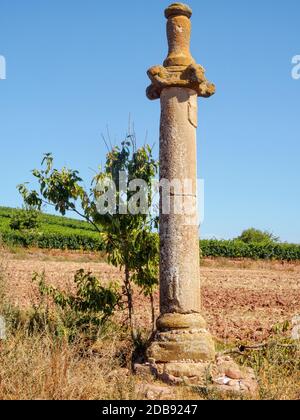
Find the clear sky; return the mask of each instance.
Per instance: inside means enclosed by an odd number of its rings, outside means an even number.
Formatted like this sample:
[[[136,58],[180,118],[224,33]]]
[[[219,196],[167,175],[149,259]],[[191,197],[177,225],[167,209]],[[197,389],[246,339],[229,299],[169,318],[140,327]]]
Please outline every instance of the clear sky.
[[[78,169],[88,184],[99,164],[104,161],[105,149],[101,136],[108,125],[113,142],[122,139],[126,133],[129,113],[134,121],[139,142],[143,143],[148,132],[148,143],[155,143],[158,153],[159,102],[151,102],[144,96],[148,82],[146,71],[151,66],[162,63],[167,51],[163,10],[172,1],[158,0],[133,0],[108,2],[99,0],[0,0],[0,55],[5,57],[7,65],[7,80],[0,80],[0,205],[20,206],[21,202],[15,187],[18,183],[30,180],[29,170],[39,166],[43,152],[53,152],[58,166],[66,165]],[[291,77],[292,57],[300,53],[300,0],[212,0],[208,1],[190,0],[189,4],[193,9],[192,52],[198,63],[206,67],[208,79],[217,85],[217,93],[212,99],[200,99],[198,139],[199,176],[205,179],[205,221],[201,230],[204,237],[230,238],[236,236],[244,229],[251,226],[272,231],[285,241],[300,242],[300,198],[299,169],[300,147],[300,81]]]

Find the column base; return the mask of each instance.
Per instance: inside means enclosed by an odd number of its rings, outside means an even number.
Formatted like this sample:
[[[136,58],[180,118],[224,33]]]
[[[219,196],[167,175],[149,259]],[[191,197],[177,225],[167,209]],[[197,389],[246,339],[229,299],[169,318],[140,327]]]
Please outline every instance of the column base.
[[[155,379],[160,381],[170,386],[185,386],[194,387],[198,391],[203,390],[204,394],[210,393],[227,396],[234,395],[238,397],[257,397],[258,393],[258,384],[254,372],[251,368],[246,368],[238,366],[230,357],[226,357],[218,356],[214,361],[198,363],[156,363],[152,361],[143,365],[137,364],[134,367],[135,374],[147,381]]]
[[[181,314],[175,313],[173,314],[165,314],[160,317],[157,322],[158,331],[155,336],[153,342],[150,346],[147,353],[147,357],[157,363],[182,362],[205,362],[215,360],[215,347],[214,342],[210,334],[206,328],[206,322],[200,314]]]
[[[206,328],[206,323],[201,314],[174,314],[163,314],[157,321],[158,330],[147,352],[148,361],[145,365],[135,364],[135,372],[140,376],[148,376],[153,377],[169,385],[186,385],[199,387],[212,392],[255,396],[258,390],[258,384],[253,370],[240,367],[229,357],[216,355],[213,338]]]

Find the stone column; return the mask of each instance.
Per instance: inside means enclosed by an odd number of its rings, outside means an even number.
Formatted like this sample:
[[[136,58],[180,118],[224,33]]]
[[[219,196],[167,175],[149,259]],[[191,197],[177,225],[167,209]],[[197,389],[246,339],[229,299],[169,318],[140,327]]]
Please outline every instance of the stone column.
[[[157,331],[148,351],[148,362],[144,365],[135,364],[135,373],[144,375],[149,373],[170,384],[193,384],[222,393],[231,393],[256,395],[258,387],[253,370],[241,368],[228,356],[216,356],[214,343],[201,313],[199,258],[199,241],[196,205],[197,199],[197,149],[196,140],[197,118],[197,97],[211,97],[215,92],[215,86],[207,81],[203,67],[197,65],[190,52],[191,9],[182,3],[173,3],[166,11],[169,54],[163,66],[154,66],[147,72],[152,82],[147,91],[147,95],[150,100],[160,99],[161,105],[160,149],[160,176],[162,186],[160,194],[160,316],[157,322]],[[185,182],[189,185],[187,190],[180,188]],[[183,209],[178,203],[183,203]]]
[[[160,98],[161,106],[160,151],[160,178],[162,183],[171,184],[170,190],[161,187],[160,214],[160,316],[158,320],[156,336],[148,351],[149,359],[161,364],[180,362],[209,362],[215,360],[215,350],[213,341],[207,329],[201,311],[199,259],[199,235],[197,219],[197,147],[196,140],[197,118],[197,97],[210,97],[215,91],[215,87],[206,80],[204,67],[197,65],[190,52],[191,16],[193,11],[187,6],[176,2],[165,10],[167,21],[167,32],[169,47],[169,54],[163,66],[156,66],[147,71],[152,83],[147,90],[147,97],[152,100]],[[188,190],[178,189],[178,185],[190,185]],[[185,204],[182,212],[178,206],[180,200]],[[167,197],[170,201],[170,208],[164,204]]]

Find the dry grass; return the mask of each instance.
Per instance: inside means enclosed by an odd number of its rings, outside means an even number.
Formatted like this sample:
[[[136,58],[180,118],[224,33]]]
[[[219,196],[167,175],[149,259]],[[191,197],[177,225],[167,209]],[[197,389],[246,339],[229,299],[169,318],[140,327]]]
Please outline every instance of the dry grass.
[[[285,339],[281,336],[275,336],[269,340],[268,345],[264,349],[257,351],[252,351],[244,356],[236,359],[241,363],[252,367],[255,371],[259,380],[260,390],[260,400],[298,400],[300,397],[300,343],[293,342],[290,340]]]
[[[2,255],[9,254],[10,259],[17,260],[38,260],[42,262],[73,262],[82,263],[97,262],[95,263],[103,262],[107,262],[107,255],[103,252],[74,251],[68,250],[45,249],[35,248],[22,248],[18,246],[0,244],[0,251]]]
[[[0,399],[17,400],[15,399],[78,400],[127,399],[136,398],[134,379],[119,372],[118,377],[108,377],[112,370],[117,367],[117,361],[113,359],[114,347],[107,348],[106,354],[100,357],[81,356],[79,352],[80,347],[66,343],[54,343],[51,337],[40,335],[28,336],[20,331],[15,336],[10,338],[2,346],[0,358]]]
[[[255,260],[246,258],[234,259],[227,258],[221,257],[216,258],[201,258],[201,266],[207,268],[218,268],[223,269],[227,268],[234,269],[259,270],[272,270],[293,272],[299,270],[300,266],[300,261],[293,261],[265,260]]]

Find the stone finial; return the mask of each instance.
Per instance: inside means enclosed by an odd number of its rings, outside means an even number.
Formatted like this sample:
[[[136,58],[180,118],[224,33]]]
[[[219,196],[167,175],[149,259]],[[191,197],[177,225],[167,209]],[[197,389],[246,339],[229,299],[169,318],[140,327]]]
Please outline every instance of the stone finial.
[[[191,18],[192,14],[192,10],[188,5],[181,3],[172,3],[165,11],[165,16],[168,20],[171,16],[185,16],[189,18]]]
[[[174,3],[165,10],[165,15],[168,20],[167,25],[167,35],[169,47],[169,53],[167,58],[164,63],[164,67],[181,66],[187,66],[191,64],[195,64],[195,61],[192,56],[190,50],[191,26],[190,18],[192,15],[192,10],[186,5],[179,3]]]
[[[167,19],[167,34],[169,49],[168,55],[162,66],[154,66],[148,71],[148,75],[152,83],[147,90],[147,97],[151,100],[159,99],[163,89],[169,87],[181,87],[193,89],[201,97],[209,97],[215,93],[215,86],[207,81],[204,68],[196,63],[190,52],[191,24],[190,19],[192,15],[192,11],[189,6],[181,3],[174,3],[165,10],[165,15]]]

